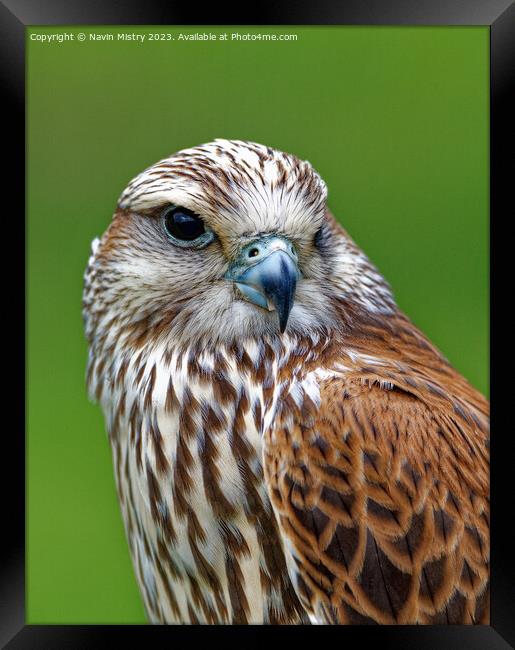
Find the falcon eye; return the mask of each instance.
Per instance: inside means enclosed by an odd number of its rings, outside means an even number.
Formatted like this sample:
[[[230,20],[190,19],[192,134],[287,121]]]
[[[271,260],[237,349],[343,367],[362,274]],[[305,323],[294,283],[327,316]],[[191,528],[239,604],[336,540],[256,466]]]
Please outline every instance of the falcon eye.
[[[205,233],[205,228],[201,219],[191,211],[185,208],[179,207],[166,211],[165,220],[165,226],[168,234],[177,239],[185,241],[193,241]]]
[[[175,206],[166,208],[163,214],[163,223],[166,232],[173,243],[182,247],[192,247],[196,248],[205,246],[212,241],[214,237],[214,233],[206,228],[204,223],[200,217],[190,210],[186,208],[178,206]]]

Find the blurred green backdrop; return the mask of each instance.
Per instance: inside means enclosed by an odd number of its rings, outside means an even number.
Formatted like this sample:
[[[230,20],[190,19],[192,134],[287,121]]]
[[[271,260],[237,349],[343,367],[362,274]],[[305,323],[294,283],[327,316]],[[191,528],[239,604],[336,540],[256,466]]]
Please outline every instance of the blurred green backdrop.
[[[488,389],[488,28],[363,28],[359,27],[203,28],[93,28],[89,27],[31,28],[27,30],[28,119],[28,281],[27,618],[29,623],[141,623],[145,619],[127,548],[117,502],[109,448],[99,407],[88,402],[84,385],[86,350],[81,317],[82,278],[93,238],[105,230],[121,190],[137,172],[174,151],[220,137],[254,140],[309,159],[328,183],[331,210],[392,284],[399,304],[463,374],[485,394]],[[45,43],[31,39],[35,35],[145,33],[201,33],[228,34],[228,41],[82,42]],[[294,42],[230,41],[235,31],[298,34]]]

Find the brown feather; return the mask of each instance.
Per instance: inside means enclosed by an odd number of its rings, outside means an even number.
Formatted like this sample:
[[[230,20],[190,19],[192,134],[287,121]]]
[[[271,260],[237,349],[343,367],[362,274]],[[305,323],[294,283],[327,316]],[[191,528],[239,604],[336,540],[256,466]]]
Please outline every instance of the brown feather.
[[[399,314],[385,323],[360,323],[360,335],[334,343],[325,355],[321,367],[329,373],[343,363],[347,372],[328,375],[320,382],[320,409],[307,427],[303,401],[284,400],[271,429],[265,433],[265,472],[273,505],[283,534],[289,541],[296,569],[299,596],[312,614],[332,623],[481,623],[488,620],[487,606],[489,547],[487,516],[489,508],[488,471],[488,406],[486,400],[462,378],[404,316]],[[371,367],[358,364],[359,353],[381,361]],[[314,369],[309,364],[303,369],[306,375]]]

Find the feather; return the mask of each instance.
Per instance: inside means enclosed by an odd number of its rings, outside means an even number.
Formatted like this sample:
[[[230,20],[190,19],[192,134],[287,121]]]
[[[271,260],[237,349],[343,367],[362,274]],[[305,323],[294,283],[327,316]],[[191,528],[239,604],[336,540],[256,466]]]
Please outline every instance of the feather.
[[[298,399],[314,371],[308,366],[289,391],[298,397],[279,404],[273,424],[264,436],[264,468],[271,501],[291,555],[292,581],[309,612],[324,622],[351,623],[373,622],[382,624],[487,623],[489,549],[488,426],[486,401],[453,370],[401,313],[387,327],[361,326],[359,339],[347,338],[344,344],[335,344],[315,372],[322,377],[318,385],[320,405],[315,417],[306,418],[303,402]],[[372,366],[371,359],[376,354],[382,363]],[[366,354],[362,353],[364,334],[367,341]],[[333,369],[343,366],[349,369],[344,372]]]

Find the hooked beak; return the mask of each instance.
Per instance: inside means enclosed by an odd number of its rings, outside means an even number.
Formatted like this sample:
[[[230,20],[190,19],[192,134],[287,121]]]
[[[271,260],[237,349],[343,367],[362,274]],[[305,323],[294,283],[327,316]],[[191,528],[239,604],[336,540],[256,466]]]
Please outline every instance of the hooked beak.
[[[278,314],[280,331],[284,333],[290,312],[293,306],[297,280],[301,277],[297,263],[297,254],[292,244],[282,237],[276,236],[267,236],[253,242],[244,247],[237,258],[231,265],[225,277],[233,281],[239,290],[247,300],[254,304],[270,311],[276,310]]]

